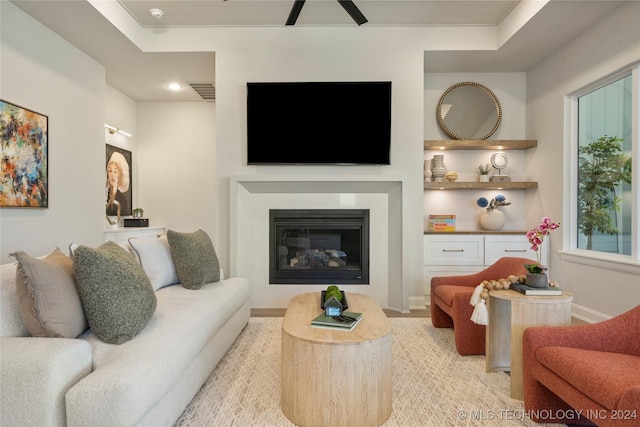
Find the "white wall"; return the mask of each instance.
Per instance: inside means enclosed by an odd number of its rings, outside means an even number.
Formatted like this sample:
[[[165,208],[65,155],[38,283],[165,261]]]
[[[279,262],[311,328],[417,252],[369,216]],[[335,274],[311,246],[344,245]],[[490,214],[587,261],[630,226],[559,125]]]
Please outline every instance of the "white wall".
[[[229,176],[255,174],[289,175],[293,176],[325,174],[332,175],[403,175],[408,177],[406,193],[402,206],[403,217],[402,282],[401,291],[390,296],[390,306],[408,308],[409,296],[422,295],[422,217],[423,95],[423,50],[417,47],[415,39],[391,36],[385,41],[365,36],[368,32],[325,29],[301,29],[294,41],[281,30],[261,32],[260,37],[240,34],[216,52],[217,122],[217,188],[218,194],[216,212],[218,246],[225,255],[229,252]],[[343,166],[339,167],[313,166],[246,166],[246,83],[272,81],[359,81],[364,80],[392,81],[392,95],[391,166]]]
[[[104,131],[106,144],[112,145],[132,152],[131,164],[132,184],[132,200],[130,201],[132,209],[139,207],[139,170],[138,163],[139,159],[136,151],[137,143],[137,111],[138,103],[111,86],[106,85],[105,112],[105,124],[108,124],[131,134],[131,138],[120,133],[116,132],[112,134],[107,130]],[[119,226],[122,226],[124,220],[121,220]],[[105,171],[105,182],[106,180],[106,169]],[[105,157],[105,164],[107,160]]]
[[[139,179],[140,196],[136,205],[143,209],[152,226],[163,226],[177,231],[188,232],[202,229],[208,233],[216,245],[216,250],[221,259],[227,260],[226,253],[218,247],[216,231],[216,210],[219,203],[216,196],[216,148],[215,143],[216,123],[215,104],[203,102],[188,102],[172,103],[144,102],[138,104],[138,149],[136,153]],[[229,271],[227,264],[225,271]]]
[[[550,268],[560,285],[574,294],[574,313],[582,310],[584,317],[594,320],[618,314],[638,305],[640,301],[640,281],[637,275],[614,270],[599,268],[594,265],[577,264],[561,260],[558,251],[571,245],[568,239],[568,229],[576,225],[569,222],[570,214],[565,200],[569,195],[566,181],[562,186],[564,166],[567,164],[562,147],[571,142],[566,136],[566,128],[570,121],[566,121],[565,96],[570,94],[640,59],[640,33],[638,29],[638,18],[640,14],[640,2],[629,2],[624,6],[614,11],[607,20],[601,21],[579,37],[527,72],[527,135],[538,140],[539,144],[527,167],[540,183],[540,190],[529,202],[531,208],[527,213],[527,223],[536,223],[544,214],[562,222],[560,231],[551,235]]]
[[[0,207],[1,263],[10,262],[9,253],[19,250],[35,255],[49,254],[57,245],[65,251],[71,241],[95,246],[103,240],[104,224],[104,158],[105,74],[104,67],[47,29],[7,1],[1,1],[0,6],[1,26],[0,73],[0,97],[4,100],[31,109],[48,116],[48,135],[49,209]]]

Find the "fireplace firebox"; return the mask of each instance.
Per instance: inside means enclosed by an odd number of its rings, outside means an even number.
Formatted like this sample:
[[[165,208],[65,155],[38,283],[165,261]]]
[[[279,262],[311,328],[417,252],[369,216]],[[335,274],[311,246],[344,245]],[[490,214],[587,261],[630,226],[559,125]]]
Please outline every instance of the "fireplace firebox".
[[[270,266],[270,284],[369,284],[369,209],[324,209],[288,210],[270,210],[270,242],[269,246]]]

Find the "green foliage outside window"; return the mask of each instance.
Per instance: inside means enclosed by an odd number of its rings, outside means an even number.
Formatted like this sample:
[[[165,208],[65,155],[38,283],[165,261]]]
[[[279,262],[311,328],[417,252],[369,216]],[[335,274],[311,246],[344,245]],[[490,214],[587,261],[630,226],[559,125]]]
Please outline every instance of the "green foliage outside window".
[[[616,213],[620,211],[620,198],[616,192],[619,185],[631,182],[631,158],[623,153],[621,144],[624,140],[616,136],[612,137],[605,135],[585,146],[579,147],[578,155],[579,159],[578,176],[578,229],[587,239],[586,249],[590,250],[594,247],[592,239],[595,232],[613,235],[620,232],[614,220]]]

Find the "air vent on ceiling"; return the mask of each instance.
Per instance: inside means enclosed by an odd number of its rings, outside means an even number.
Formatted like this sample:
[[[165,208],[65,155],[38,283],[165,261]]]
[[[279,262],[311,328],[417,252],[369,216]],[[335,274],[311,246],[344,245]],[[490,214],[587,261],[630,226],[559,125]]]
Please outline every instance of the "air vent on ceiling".
[[[215,101],[215,88],[213,84],[209,82],[188,82],[189,86],[205,101],[209,101],[211,102]]]

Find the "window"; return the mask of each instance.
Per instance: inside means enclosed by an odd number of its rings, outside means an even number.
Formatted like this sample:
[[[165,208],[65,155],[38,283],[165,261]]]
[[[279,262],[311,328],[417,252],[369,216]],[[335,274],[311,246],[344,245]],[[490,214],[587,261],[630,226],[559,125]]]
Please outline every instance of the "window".
[[[640,95],[638,63],[630,67],[591,85],[570,97],[573,136],[570,153],[572,192],[570,213],[571,227],[566,230],[570,236],[564,258],[575,262],[596,263],[601,266],[636,273],[640,272],[640,238],[638,234],[640,223],[639,215],[640,211],[639,177],[636,169],[639,161],[638,143],[640,110],[638,106]]]
[[[577,202],[577,248],[618,254],[631,255],[632,241],[632,205],[633,201],[632,184],[632,74],[629,74],[578,97]]]

